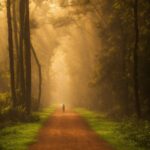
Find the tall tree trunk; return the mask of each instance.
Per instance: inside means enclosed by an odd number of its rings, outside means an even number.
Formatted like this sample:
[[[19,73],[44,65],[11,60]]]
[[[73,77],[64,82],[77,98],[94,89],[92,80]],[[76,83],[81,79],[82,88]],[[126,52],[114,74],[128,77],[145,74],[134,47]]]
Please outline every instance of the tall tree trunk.
[[[14,38],[15,42],[14,40],[16,52],[17,57],[16,55],[16,57],[17,61],[16,59],[16,89],[19,89],[19,80],[20,72],[19,74],[20,70],[19,66],[20,62],[20,58],[19,60],[20,56],[19,52],[20,53],[19,51],[18,32],[17,20],[16,9],[16,2],[18,1],[14,0],[13,1],[13,9],[12,7],[13,11],[12,10],[13,14],[13,24],[14,34]]]
[[[134,0],[134,20],[135,36],[135,43],[133,52],[134,66],[134,86],[135,102],[135,107],[138,118],[142,117],[141,116],[141,110],[139,96],[139,88],[138,73],[138,58],[139,42],[139,31],[138,16],[138,0]]]
[[[25,13],[25,9],[24,5],[25,7],[25,2],[24,0],[20,0],[19,8],[20,20],[19,19],[20,23],[20,27],[19,42],[20,58],[20,79],[21,95],[21,99],[23,102],[21,103],[25,104],[26,97],[24,96],[26,96],[25,89],[25,73],[24,69],[25,71],[24,62],[24,38],[23,40],[24,34],[24,28],[25,24],[24,26],[25,21],[24,23]]]
[[[32,44],[31,46],[31,49],[36,62],[38,67],[39,79],[39,86],[38,99],[38,109],[40,106],[41,97],[42,89],[42,72],[40,63],[37,56],[34,48]]]
[[[25,58],[26,74],[26,110],[28,114],[30,114],[31,108],[31,50],[30,35],[30,30],[29,15],[29,0],[26,0],[25,3],[26,12],[25,21],[25,38],[24,36],[25,40]]]
[[[15,83],[15,78],[14,63],[14,53],[13,44],[13,40],[12,25],[11,10],[11,0],[7,0],[7,15],[8,31],[8,43],[9,57],[10,73],[10,79],[11,77],[10,81],[11,87],[11,91],[13,103],[13,107],[17,106],[16,105],[16,98]]]

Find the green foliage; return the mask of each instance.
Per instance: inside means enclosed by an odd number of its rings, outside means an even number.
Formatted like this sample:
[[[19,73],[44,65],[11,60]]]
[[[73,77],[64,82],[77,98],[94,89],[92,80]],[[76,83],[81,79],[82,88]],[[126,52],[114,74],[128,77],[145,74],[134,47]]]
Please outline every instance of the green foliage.
[[[4,93],[0,93],[0,116],[4,114],[7,112],[8,112],[8,111],[10,107],[11,102],[10,101],[10,93],[6,92]],[[0,118],[1,118],[2,117],[0,117]]]
[[[135,39],[134,18],[133,7],[134,1],[128,0],[125,1],[121,0],[104,0],[106,1],[99,0],[95,5],[99,11],[101,18],[99,21],[98,29],[101,42],[100,49],[97,53],[96,58],[97,63],[95,66],[95,71],[94,76],[92,80],[92,84],[98,89],[98,97],[99,98],[95,99],[96,103],[95,107],[97,107],[112,114],[115,114],[121,117],[135,114],[133,107],[135,107],[134,102],[133,65],[133,51]],[[150,73],[149,69],[150,63],[150,43],[149,45],[150,37],[150,12],[149,14],[150,6],[150,1],[144,0],[139,0],[138,2],[139,6],[138,11],[139,32],[140,36],[138,56],[138,73],[140,100],[141,107],[143,116],[146,118],[150,117],[150,100],[150,91],[149,93],[150,85]]]
[[[47,119],[49,116],[54,110],[54,108],[52,107],[43,110],[39,112],[36,112],[32,114],[32,118],[31,120],[27,122],[10,123],[12,124],[7,125],[7,127],[3,127],[0,131],[0,150],[26,150],[30,144],[36,141],[36,137],[38,132],[42,125]]]
[[[10,98],[10,93],[6,92],[4,93],[0,93],[0,104],[2,102],[3,104],[3,101],[8,101]]]
[[[105,117],[105,115],[98,112],[99,113],[91,111],[84,109],[79,108],[81,109],[76,109],[76,113],[77,111],[87,122],[90,126],[96,133],[100,135],[100,137],[104,139],[104,140],[108,142],[117,150],[149,150],[147,147],[143,147],[138,145],[138,143],[140,141],[130,140],[129,141],[130,137],[126,138],[125,139],[124,134],[127,133],[125,134],[129,134],[129,130],[124,131],[126,133],[124,133],[122,132],[123,130],[121,129],[120,131],[120,126],[121,128],[122,124],[121,122],[113,121]],[[149,137],[148,136],[145,142],[148,141]],[[125,125],[128,125],[127,121],[126,123],[125,121]],[[136,134],[140,137],[142,135],[138,134]],[[137,127],[141,127],[139,126],[137,125]],[[143,141],[144,143],[144,138]]]
[[[119,127],[119,132],[121,132],[126,140],[134,141],[135,142],[137,146],[144,147],[148,149],[150,149],[150,122],[146,121],[138,121],[135,119],[128,119],[130,120],[125,120]]]
[[[15,122],[16,120],[16,122],[21,121],[26,121],[30,120],[30,116],[27,116],[26,113],[25,108],[21,106],[19,106],[15,108],[13,108],[11,104],[9,104],[5,107],[2,107],[1,110],[0,116],[0,120],[4,122],[8,120],[11,121]]]
[[[11,120],[15,122],[22,121],[20,122],[25,122],[32,121],[33,117],[32,113],[31,115],[27,115],[26,112],[25,107],[21,105],[19,106],[18,106],[15,108],[11,107],[10,111],[9,109],[7,116],[8,116],[7,120],[9,118]]]

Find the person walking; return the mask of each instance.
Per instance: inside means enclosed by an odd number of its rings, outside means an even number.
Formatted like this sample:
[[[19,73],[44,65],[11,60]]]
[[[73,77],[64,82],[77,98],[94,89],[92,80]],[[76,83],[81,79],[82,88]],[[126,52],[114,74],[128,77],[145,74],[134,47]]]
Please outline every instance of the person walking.
[[[65,104],[63,104],[62,107],[62,111],[65,112]]]

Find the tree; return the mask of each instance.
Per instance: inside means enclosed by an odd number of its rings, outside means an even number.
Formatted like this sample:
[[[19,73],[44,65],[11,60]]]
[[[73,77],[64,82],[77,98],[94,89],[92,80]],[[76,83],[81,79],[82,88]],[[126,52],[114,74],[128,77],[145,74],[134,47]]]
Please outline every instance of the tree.
[[[24,20],[25,16],[25,2],[24,0],[20,0],[19,3],[19,26],[20,24],[19,28],[20,26],[19,39],[19,45],[20,57],[18,58],[20,62],[19,69],[20,67],[20,82],[19,80],[20,86],[20,95],[21,95],[20,97],[23,102],[21,103],[25,104],[26,97],[25,88],[25,73],[24,58],[24,31],[25,33],[24,28],[25,24]]]
[[[16,107],[16,97],[15,82],[15,76],[14,61],[14,56],[13,41],[13,36],[12,27],[12,23],[11,8],[11,0],[7,0],[7,15],[8,31],[8,42],[9,58],[10,74],[10,79],[11,77],[10,81],[12,98],[13,102],[13,107]]]
[[[139,42],[139,31],[138,16],[138,0],[135,0],[134,3],[134,20],[135,36],[135,43],[133,52],[134,66],[134,86],[135,102],[135,106],[137,114],[137,115],[140,119],[141,115],[140,101],[139,99],[139,88],[138,73],[138,58]]]
[[[12,7],[13,21],[13,27],[14,33],[13,31],[14,35],[14,42],[15,46],[13,47],[15,47],[16,55],[16,60],[17,58],[15,65],[16,63],[16,73],[15,71],[16,75],[16,89],[19,90],[19,83],[20,69],[19,67],[20,61],[19,57],[20,58],[19,44],[18,35],[18,31],[17,18],[17,14],[16,9],[17,11],[16,5],[17,7],[16,3],[17,5],[17,0],[13,0]]]
[[[25,18],[24,30],[24,34],[25,50],[25,64],[26,72],[25,70],[26,76],[26,81],[25,85],[26,91],[26,110],[28,114],[30,114],[31,108],[31,50],[30,35],[30,29],[29,14],[29,0],[26,0],[24,4],[25,10],[25,16],[24,20]]]
[[[38,109],[40,106],[41,99],[42,87],[42,72],[40,63],[34,48],[31,44],[31,49],[34,57],[37,65],[38,67],[39,81],[39,85],[38,98]]]

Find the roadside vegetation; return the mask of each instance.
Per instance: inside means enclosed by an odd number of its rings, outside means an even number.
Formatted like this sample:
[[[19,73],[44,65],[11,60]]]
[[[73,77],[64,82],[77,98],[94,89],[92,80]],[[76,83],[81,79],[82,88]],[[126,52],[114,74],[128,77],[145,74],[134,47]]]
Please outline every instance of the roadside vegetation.
[[[20,121],[19,120],[14,122],[14,121],[7,122],[7,126],[6,127],[2,127],[3,125],[3,123],[0,123],[1,128],[0,131],[0,150],[26,150],[28,146],[32,143],[36,141],[36,137],[38,133],[39,130],[43,124],[47,119],[53,112],[54,111],[54,107],[50,107],[42,110],[41,111],[32,113],[30,120]]]
[[[77,111],[88,123],[93,130],[100,135],[103,139],[107,141],[117,150],[149,150],[150,148],[150,122],[142,121],[138,121],[135,119],[129,120],[127,119],[123,121],[115,121],[108,118],[104,115],[98,112],[96,112],[86,109],[78,108],[80,109],[76,109],[76,113]]]
[[[100,114],[82,109],[78,110],[83,117],[85,117],[93,129],[102,136],[119,150],[150,150],[150,89],[150,6],[150,0],[53,0],[0,0],[0,83],[0,150],[22,150],[31,142],[39,129],[43,121],[41,117],[49,114],[46,110],[42,111],[44,114],[33,112],[40,111],[41,106],[48,106],[53,103],[62,103],[69,104],[75,107],[81,107],[90,108],[95,111],[102,111],[115,121],[111,121]]]

